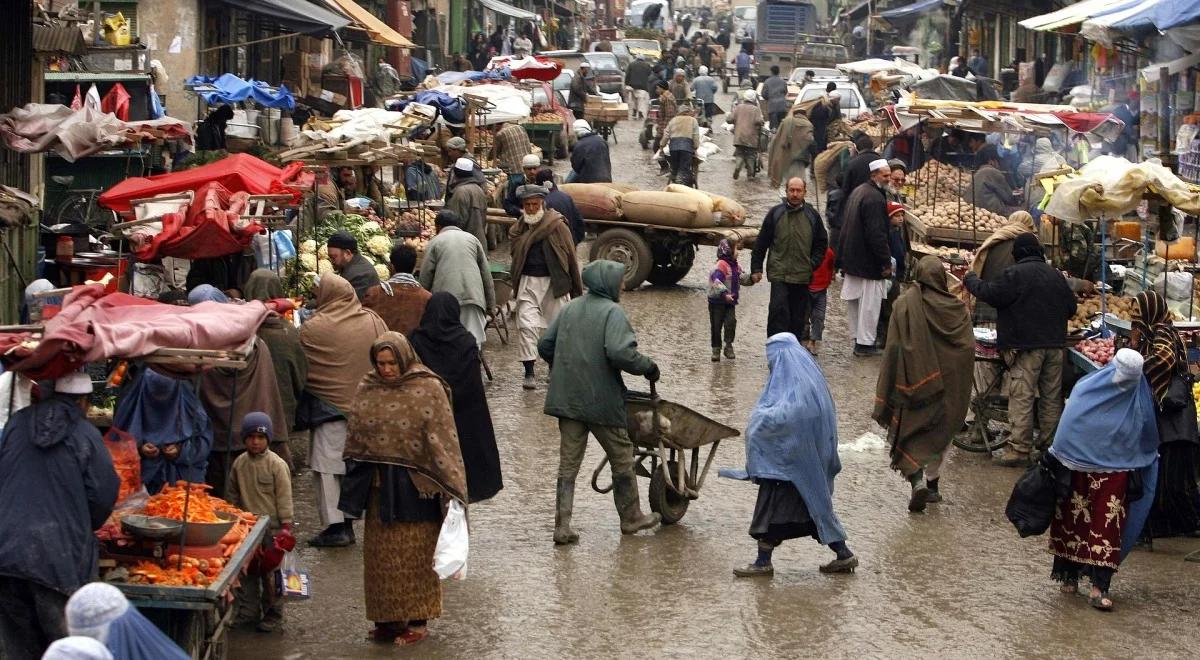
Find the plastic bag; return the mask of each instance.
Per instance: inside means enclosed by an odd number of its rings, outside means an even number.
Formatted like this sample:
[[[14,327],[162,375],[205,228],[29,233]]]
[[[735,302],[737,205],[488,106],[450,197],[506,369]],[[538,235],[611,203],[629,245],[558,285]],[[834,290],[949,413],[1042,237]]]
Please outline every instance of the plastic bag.
[[[434,569],[441,579],[453,578],[461,580],[465,579],[469,547],[469,536],[464,506],[456,500],[452,500],[442,524],[434,555]]]
[[[285,554],[277,571],[277,583],[280,596],[299,599],[308,599],[311,595],[309,576],[307,572],[300,569],[294,550]]]

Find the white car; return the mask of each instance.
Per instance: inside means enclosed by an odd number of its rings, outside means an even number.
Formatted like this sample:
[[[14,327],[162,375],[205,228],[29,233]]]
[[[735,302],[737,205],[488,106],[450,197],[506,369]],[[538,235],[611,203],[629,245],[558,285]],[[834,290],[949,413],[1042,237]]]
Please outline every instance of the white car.
[[[850,81],[834,81],[840,96],[839,106],[844,120],[856,120],[863,112],[869,112],[868,106],[857,85]],[[828,82],[818,82],[804,86],[799,92],[793,105],[810,101],[824,94]]]

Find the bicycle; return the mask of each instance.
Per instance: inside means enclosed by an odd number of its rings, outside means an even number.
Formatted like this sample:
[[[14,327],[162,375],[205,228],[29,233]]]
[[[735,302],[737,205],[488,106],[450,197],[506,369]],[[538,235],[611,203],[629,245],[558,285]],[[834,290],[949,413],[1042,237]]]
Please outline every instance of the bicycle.
[[[974,415],[969,430],[955,434],[953,444],[959,448],[969,452],[990,453],[1007,445],[1009,441],[1007,430],[997,431],[992,428],[992,423],[1008,424],[1007,405],[1007,397],[1002,394],[1002,386],[1010,366],[998,349],[994,339],[986,340],[976,337],[975,363],[992,365],[990,378],[985,377],[986,383],[979,383],[979,378],[973,378],[970,408]]]
[[[51,177],[52,181],[66,189],[67,194],[48,217],[52,224],[83,224],[97,230],[105,231],[116,222],[116,214],[112,211],[99,206],[98,199],[104,189],[76,189],[71,187],[76,177],[69,175]]]

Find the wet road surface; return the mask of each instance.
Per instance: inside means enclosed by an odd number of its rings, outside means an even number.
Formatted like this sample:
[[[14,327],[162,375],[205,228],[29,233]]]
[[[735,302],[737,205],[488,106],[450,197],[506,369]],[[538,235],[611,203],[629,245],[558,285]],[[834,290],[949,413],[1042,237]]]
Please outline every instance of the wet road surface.
[[[825,342],[820,359],[838,404],[843,470],[836,483],[835,508],[862,563],[854,575],[827,576],[816,571],[833,553],[809,538],[785,542],[774,554],[775,578],[735,579],[730,570],[755,559],[755,542],[746,534],[757,491],[752,484],[716,478],[717,468],[743,466],[744,447],[739,437],[722,443],[707,481],[680,524],[622,538],[612,498],[592,492],[586,481],[604,453],[592,442],[576,489],[574,524],[582,539],[578,546],[558,548],[551,544],[558,441],[556,421],[541,414],[547,370],[538,364],[539,390],[524,392],[514,346],[499,343],[492,332],[485,350],[497,380],[487,388],[504,468],[505,489],[491,502],[472,507],[470,573],[464,582],[444,582],[444,616],[430,623],[431,637],[411,650],[365,641],[361,545],[340,549],[299,548],[299,564],[311,574],[312,600],[287,602],[283,634],[233,633],[230,658],[331,658],[890,657],[1192,657],[1200,646],[1198,566],[1181,560],[1200,543],[1186,539],[1164,540],[1130,555],[1113,581],[1114,613],[1092,611],[1083,596],[1063,596],[1049,577],[1051,560],[1044,536],[1020,540],[1002,512],[1019,470],[992,467],[984,457],[950,449],[940,484],[946,501],[916,515],[907,513],[907,483],[890,469],[880,430],[870,418],[878,359],[854,359],[836,286],[831,291]],[[738,313],[737,360],[710,363],[704,280],[715,259],[715,249],[702,247],[690,275],[676,287],[643,287],[622,297],[644,351],[662,367],[661,395],[742,430],[766,376],[764,348],[768,286],[744,287]],[[750,218],[760,218],[778,199],[762,175],[755,182],[733,181],[730,135],[716,136],[723,150],[705,165],[699,178],[705,189],[734,197],[747,206]],[[640,121],[618,127],[619,145],[612,146],[613,178],[651,189],[666,185],[636,141]],[[310,473],[294,482],[300,540],[318,532]],[[626,377],[630,388],[645,389],[645,382]],[[645,509],[646,479],[639,479]]]

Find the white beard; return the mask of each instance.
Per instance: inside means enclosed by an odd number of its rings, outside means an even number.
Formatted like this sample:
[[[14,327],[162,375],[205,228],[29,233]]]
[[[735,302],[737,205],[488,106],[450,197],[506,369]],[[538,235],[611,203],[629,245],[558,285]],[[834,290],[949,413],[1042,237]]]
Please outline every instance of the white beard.
[[[522,213],[522,220],[527,224],[532,226],[538,224],[543,218],[545,214],[545,208],[543,208],[533,215],[526,213]]]

